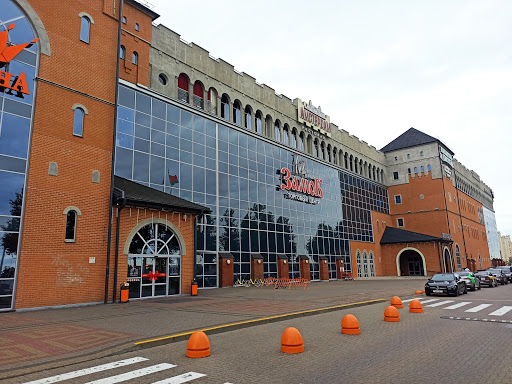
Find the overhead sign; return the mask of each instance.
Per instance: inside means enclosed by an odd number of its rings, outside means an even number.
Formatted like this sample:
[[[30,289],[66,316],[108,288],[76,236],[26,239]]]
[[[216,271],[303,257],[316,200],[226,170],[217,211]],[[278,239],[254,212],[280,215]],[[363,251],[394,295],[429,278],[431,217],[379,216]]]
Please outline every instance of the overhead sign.
[[[321,188],[322,180],[309,177],[306,168],[305,161],[300,159],[298,155],[293,155],[293,158],[291,170],[284,167],[280,170],[281,178],[281,190],[288,191],[285,195],[285,198],[315,205],[319,203],[319,198],[323,198],[323,192]]]
[[[8,31],[14,29],[15,25],[14,23],[8,26],[7,30],[0,32],[0,68],[6,67],[12,59],[18,55],[23,50],[39,40],[40,39],[34,39],[29,43],[17,45],[8,45]],[[25,73],[23,72],[16,75],[5,71],[0,70],[0,91],[15,92],[17,96],[21,97],[25,94],[29,95],[30,93],[28,89]]]
[[[298,104],[298,121],[330,137],[331,133],[330,117],[324,114],[321,110],[320,106],[316,107],[312,105],[311,99],[308,104],[304,102],[300,99],[297,99]]]

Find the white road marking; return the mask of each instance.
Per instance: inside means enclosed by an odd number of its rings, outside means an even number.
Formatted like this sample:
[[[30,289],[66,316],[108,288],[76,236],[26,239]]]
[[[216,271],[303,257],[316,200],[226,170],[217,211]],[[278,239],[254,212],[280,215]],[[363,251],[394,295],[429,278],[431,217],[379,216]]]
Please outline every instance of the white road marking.
[[[453,302],[453,300],[446,300],[436,303],[428,305],[428,307],[435,307],[439,306]]]
[[[460,302],[458,303],[445,308],[443,309],[456,309],[462,307],[466,305],[471,304],[471,302]]]
[[[25,383],[26,384],[49,384],[71,379],[87,375],[116,368],[121,367],[140,362],[149,360],[146,358],[136,357],[133,358],[105,364],[93,367],[75,371],[50,377]]]
[[[176,367],[176,365],[164,363],[155,365],[145,368],[133,371],[118,375],[97,380],[86,383],[87,384],[113,384],[121,382],[130,380],[135,378],[144,376],[171,368]]]
[[[205,377],[207,375],[195,372],[189,372],[187,373],[170,378],[165,379],[154,383],[152,384],[179,384],[188,382],[196,379],[201,377]]]
[[[431,302],[437,301],[440,299],[428,299],[430,300],[421,301],[422,304],[430,303]]]
[[[484,309],[492,305],[493,304],[482,304],[475,307],[469,309],[464,312],[479,312],[479,311]]]
[[[501,316],[512,310],[512,306],[504,306],[499,309],[489,314],[490,315],[497,316]]]

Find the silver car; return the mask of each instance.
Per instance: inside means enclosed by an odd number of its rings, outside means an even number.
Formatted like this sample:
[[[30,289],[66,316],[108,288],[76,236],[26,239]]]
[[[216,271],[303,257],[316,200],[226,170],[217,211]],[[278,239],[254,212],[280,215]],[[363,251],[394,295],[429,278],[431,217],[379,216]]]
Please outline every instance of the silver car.
[[[467,286],[471,291],[480,290],[481,288],[480,279],[471,272],[468,272],[462,271],[456,273],[465,281]]]

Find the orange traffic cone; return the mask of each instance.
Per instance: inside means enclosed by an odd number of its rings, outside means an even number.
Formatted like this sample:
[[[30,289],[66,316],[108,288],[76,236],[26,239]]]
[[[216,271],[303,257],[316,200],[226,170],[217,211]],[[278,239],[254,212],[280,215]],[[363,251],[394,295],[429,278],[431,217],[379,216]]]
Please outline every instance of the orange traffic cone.
[[[422,294],[422,291],[418,290],[414,292],[416,293],[414,294]]]
[[[401,300],[398,296],[394,296],[391,300],[391,305],[398,309],[399,308],[403,308],[403,304]]]
[[[348,314],[343,317],[341,324],[342,332],[344,334],[349,334],[353,335],[362,333],[361,332],[359,323],[355,316],[351,315],[352,314]]]
[[[421,303],[417,300],[413,300],[410,302],[409,309],[410,307],[410,312],[415,313],[423,313],[423,308]]]
[[[210,343],[208,338],[206,334],[201,331],[197,331],[192,334],[188,341],[187,348],[186,356],[192,358],[199,358],[206,357],[210,355]]]
[[[400,316],[398,310],[393,306],[388,306],[385,311],[384,314],[384,321],[393,322],[400,322]]]
[[[422,290],[422,293],[425,293],[425,290]]]
[[[281,351],[285,353],[289,353],[291,354],[304,352],[304,345],[302,337],[300,333],[297,329],[293,327],[288,327],[283,333],[281,340]]]

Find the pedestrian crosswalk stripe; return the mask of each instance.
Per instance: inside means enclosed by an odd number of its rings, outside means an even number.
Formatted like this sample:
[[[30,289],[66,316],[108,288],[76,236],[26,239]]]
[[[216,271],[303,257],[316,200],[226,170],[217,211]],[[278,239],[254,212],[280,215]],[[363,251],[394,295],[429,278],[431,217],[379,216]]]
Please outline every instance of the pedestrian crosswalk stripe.
[[[475,307],[469,309],[464,312],[479,312],[479,311],[484,309],[492,305],[493,304],[482,304]]]
[[[466,305],[471,304],[471,302],[460,302],[458,303],[445,308],[443,309],[456,309],[462,307]]]
[[[58,375],[43,379],[31,381],[24,384],[49,384],[71,379],[87,375],[93,374],[99,372],[121,367],[140,362],[149,360],[146,358],[137,357],[105,364],[89,368],[79,370]]]
[[[504,306],[499,309],[489,314],[489,315],[496,316],[501,316],[512,310],[512,306]]]
[[[453,302],[453,300],[446,300],[436,303],[428,305],[426,306],[429,307],[435,307],[439,306]]]
[[[423,301],[422,299],[421,303],[424,304],[440,300],[438,299],[428,299],[430,300],[428,300]]]
[[[131,379],[148,375],[161,371],[176,367],[176,365],[164,363],[155,365],[145,368],[118,375],[97,380],[86,383],[87,384],[112,384],[119,383],[125,381],[131,380]]]
[[[203,374],[194,372],[190,372],[170,378],[165,379],[154,383],[152,384],[179,384],[188,382],[196,379],[201,377],[205,377],[207,375]]]

